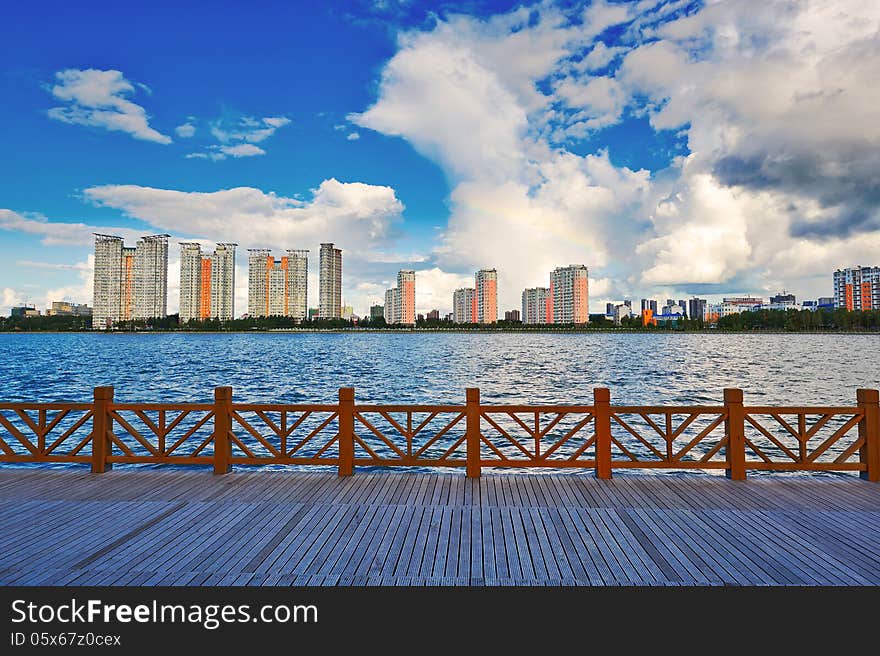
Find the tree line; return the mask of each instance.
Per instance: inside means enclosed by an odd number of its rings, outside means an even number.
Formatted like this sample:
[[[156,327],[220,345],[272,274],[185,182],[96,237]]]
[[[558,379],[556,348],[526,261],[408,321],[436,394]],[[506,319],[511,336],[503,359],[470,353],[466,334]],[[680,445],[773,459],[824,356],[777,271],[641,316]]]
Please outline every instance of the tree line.
[[[453,330],[549,332],[594,331],[684,332],[705,331],[732,332],[815,332],[819,331],[842,332],[880,332],[880,311],[820,310],[815,311],[803,310],[763,310],[738,313],[720,318],[716,326],[709,326],[701,319],[682,319],[664,322],[656,326],[643,326],[641,316],[624,317],[619,327],[602,314],[592,314],[588,325],[561,324],[525,325],[518,321],[501,320],[489,326],[471,323],[459,324],[443,319],[418,320],[414,328],[421,330]],[[160,318],[120,322],[114,327],[116,331],[240,332],[296,329],[307,330],[332,330],[361,329],[410,331],[414,326],[387,324],[382,317],[361,319],[357,323],[344,319],[311,319],[298,322],[291,317],[279,316],[241,318],[222,321],[218,319],[194,320],[181,324],[177,313]],[[0,317],[0,332],[78,332],[91,330],[91,318],[75,316],[49,316],[19,317]]]

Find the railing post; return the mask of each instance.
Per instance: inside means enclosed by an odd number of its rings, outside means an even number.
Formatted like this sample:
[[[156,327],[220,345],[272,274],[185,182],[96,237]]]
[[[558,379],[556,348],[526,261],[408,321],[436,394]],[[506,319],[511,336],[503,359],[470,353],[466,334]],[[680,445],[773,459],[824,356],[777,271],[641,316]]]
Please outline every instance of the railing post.
[[[726,458],[727,462],[726,473],[727,477],[732,480],[746,480],[745,459],[745,415],[743,405],[743,393],[741,389],[731,388],[724,388],[724,403],[727,414],[726,425],[726,432],[728,441],[726,451]]]
[[[92,473],[103,473],[112,469],[112,463],[107,462],[107,457],[112,453],[112,444],[110,436],[112,429],[112,420],[110,416],[110,407],[113,403],[114,389],[111,385],[104,387],[95,387],[93,394],[93,421],[92,444],[92,464],[91,469]]]
[[[594,388],[594,416],[596,440],[595,446],[596,456],[595,475],[600,479],[612,479],[611,460],[611,423],[610,392],[609,388]]]
[[[338,473],[339,477],[352,476],[354,467],[353,463],[354,457],[354,408],[355,388],[339,388],[339,410],[338,415],[339,437],[339,458]]]
[[[480,410],[480,388],[466,388],[466,477],[471,478],[477,478],[481,477],[480,428],[481,419]]]
[[[232,387],[216,387],[214,393],[214,475],[220,475],[230,473],[232,469],[230,460],[231,456],[231,444],[230,435],[232,427]]]
[[[862,419],[859,423],[858,429],[859,439],[864,441],[859,453],[860,462],[866,466],[866,470],[860,472],[860,478],[873,482],[880,482],[880,391],[873,389],[858,389],[857,394],[857,402]]]

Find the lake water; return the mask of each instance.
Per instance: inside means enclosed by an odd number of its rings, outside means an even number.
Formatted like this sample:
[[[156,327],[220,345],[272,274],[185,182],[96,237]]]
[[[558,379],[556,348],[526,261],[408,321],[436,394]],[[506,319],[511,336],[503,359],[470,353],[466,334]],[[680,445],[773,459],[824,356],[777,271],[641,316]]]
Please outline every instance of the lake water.
[[[477,386],[486,404],[591,404],[593,387],[610,387],[614,405],[721,405],[723,387],[742,387],[746,405],[854,405],[858,387],[880,388],[880,337],[872,335],[579,334],[395,333],[252,333],[242,334],[0,334],[0,402],[91,401],[93,386],[112,385],[118,402],[211,402],[215,386],[232,385],[235,401],[259,403],[335,403],[340,386],[354,386],[359,402],[382,404],[463,404],[467,387]],[[786,460],[782,452],[747,424],[747,434],[778,462]],[[636,414],[627,418],[642,435],[650,436],[661,450],[666,448],[654,429]],[[618,439],[641,458],[652,456],[620,426],[614,427]],[[677,441],[677,450],[714,419],[702,414]],[[853,430],[821,455],[826,462],[840,455],[857,434]],[[578,421],[577,415],[568,415],[545,438],[550,445]],[[434,458],[463,434],[463,421],[436,443]],[[811,450],[848,419],[836,416],[811,441]],[[718,433],[694,446],[688,457],[698,459],[717,442]],[[780,424],[769,428],[796,453],[798,445]],[[522,434],[512,418],[495,414],[508,432]],[[501,440],[497,446],[510,457],[521,456],[511,443]],[[362,428],[361,435],[389,457],[386,447]],[[573,439],[556,454],[564,459],[578,447]],[[315,414],[299,430],[312,430],[322,420]],[[6,418],[28,433],[20,418],[6,411]],[[55,429],[60,432],[75,421],[73,414]],[[204,438],[200,435],[185,445],[190,451]],[[264,425],[263,437],[276,440]],[[127,436],[131,449],[142,448]],[[391,425],[379,427],[390,436]],[[675,426],[687,416],[677,415]],[[20,452],[25,448],[9,439]]]
[[[358,401],[377,403],[463,403],[465,387],[478,386],[486,402],[525,403],[581,403],[590,401],[592,387],[610,386],[613,404],[720,404],[723,387],[742,387],[747,404],[854,404],[857,387],[880,387],[880,335],[612,334],[554,334],[418,333],[396,334],[259,333],[246,334],[0,334],[0,401],[90,401],[94,385],[114,385],[118,401],[210,401],[215,385],[232,385],[236,400],[254,402],[334,402],[339,386],[355,386]]]

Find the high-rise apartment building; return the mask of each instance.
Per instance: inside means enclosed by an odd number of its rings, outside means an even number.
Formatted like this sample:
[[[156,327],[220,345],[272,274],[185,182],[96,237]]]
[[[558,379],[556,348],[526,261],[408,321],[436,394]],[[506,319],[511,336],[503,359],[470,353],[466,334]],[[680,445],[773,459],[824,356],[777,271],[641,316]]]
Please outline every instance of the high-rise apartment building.
[[[565,323],[584,324],[589,322],[588,270],[585,265],[570,265],[566,267],[557,267],[551,274],[550,292],[552,299],[553,323]]]
[[[226,320],[234,319],[235,253],[236,243],[219,243],[213,253],[202,253],[200,243],[182,241],[180,257],[180,307],[179,311],[181,324],[196,318],[200,320],[212,318]]]
[[[510,322],[520,322],[521,318],[520,310],[510,310],[505,312],[505,321]]]
[[[164,234],[143,237],[137,242],[134,255],[134,319],[141,319],[167,316],[167,281],[168,259],[168,239],[170,235]]]
[[[426,319],[429,320],[438,320],[440,319],[440,315],[439,310],[435,309],[430,311],[426,314]]]
[[[522,311],[521,315],[523,324],[545,324],[552,323],[553,319],[552,308],[552,299],[549,288],[541,287],[525,289],[522,294]]]
[[[880,267],[864,267],[858,266],[853,268],[840,269],[834,272],[833,276],[834,292],[834,308],[852,310],[880,310]]]
[[[385,315],[386,323],[393,324],[412,325],[416,324],[415,301],[415,270],[401,270],[398,274],[396,287],[386,290],[385,301]]]
[[[319,317],[324,318],[341,318],[342,300],[342,250],[335,248],[333,243],[322,243],[320,248],[319,267]]]
[[[453,298],[453,321],[456,323],[476,323],[476,290],[473,288],[461,288],[454,291]]]
[[[402,270],[398,272],[397,285],[397,300],[395,307],[397,318],[397,323],[408,325],[414,325],[416,321],[415,302],[415,271],[411,270]]]
[[[249,249],[248,268],[248,312],[251,317],[274,316],[287,316],[301,321],[306,318],[307,308],[307,284],[308,250],[286,250],[287,255],[275,260],[269,249]]]
[[[138,240],[134,248],[125,246],[122,237],[95,233],[95,260],[93,290],[93,328],[108,328],[119,321],[165,317],[167,313],[168,234],[145,236]]]
[[[494,269],[481,269],[475,273],[476,311],[475,322],[482,324],[491,324],[496,322],[498,313],[497,308],[497,271]]]
[[[396,322],[396,314],[397,292],[396,288],[393,288],[386,290],[385,295],[384,316],[386,324],[392,324]]]
[[[687,314],[688,318],[692,320],[697,319],[705,319],[707,311],[707,300],[694,297],[688,301]]]

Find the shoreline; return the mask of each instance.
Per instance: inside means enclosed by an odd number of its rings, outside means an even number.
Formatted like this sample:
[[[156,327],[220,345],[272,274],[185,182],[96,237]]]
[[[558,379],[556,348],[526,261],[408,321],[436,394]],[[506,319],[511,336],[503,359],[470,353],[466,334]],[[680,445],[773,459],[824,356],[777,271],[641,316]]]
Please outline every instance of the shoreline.
[[[636,330],[627,328],[575,329],[564,330],[530,329],[510,329],[506,328],[492,329],[371,329],[344,328],[326,329],[304,328],[280,328],[274,329],[231,330],[201,330],[197,331],[177,330],[147,330],[125,331],[76,330],[0,331],[0,335],[5,334],[21,335],[30,334],[81,334],[104,335],[149,335],[154,334],[173,335],[226,334],[244,335],[249,334],[446,334],[538,334],[542,335],[627,334],[662,335],[692,334],[701,335],[880,335],[880,330],[796,330],[792,331],[780,330],[721,330],[715,329],[693,330]]]

